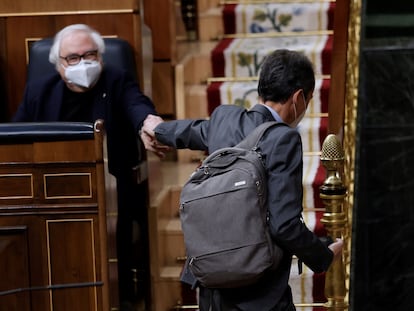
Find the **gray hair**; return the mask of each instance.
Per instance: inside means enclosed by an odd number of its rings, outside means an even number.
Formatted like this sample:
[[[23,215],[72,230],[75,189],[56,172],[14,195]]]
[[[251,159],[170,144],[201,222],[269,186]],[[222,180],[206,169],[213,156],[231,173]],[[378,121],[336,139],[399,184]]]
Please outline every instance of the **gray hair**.
[[[50,50],[49,55],[49,62],[53,64],[57,67],[59,63],[61,43],[62,39],[68,35],[77,31],[82,31],[88,34],[92,39],[96,45],[98,50],[98,53],[102,55],[105,50],[105,44],[103,39],[98,32],[87,25],[83,24],[74,24],[66,27],[61,30],[55,35],[53,44]]]

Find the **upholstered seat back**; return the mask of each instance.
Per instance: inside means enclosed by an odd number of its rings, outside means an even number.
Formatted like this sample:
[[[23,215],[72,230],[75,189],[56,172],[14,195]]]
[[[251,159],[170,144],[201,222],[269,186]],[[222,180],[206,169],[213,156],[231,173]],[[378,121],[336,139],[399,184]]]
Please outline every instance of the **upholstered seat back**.
[[[44,122],[40,123],[36,122],[20,122],[16,123],[0,123],[0,143],[28,143],[44,141],[64,141],[73,140],[94,139],[94,124],[82,122]]]
[[[106,49],[103,57],[104,63],[115,67],[127,70],[137,79],[137,72],[133,49],[132,48],[127,41],[119,38],[104,38]],[[34,42],[31,46],[29,54],[29,61],[27,73],[27,82],[37,78],[40,76],[56,71],[55,66],[49,62],[49,52],[53,42],[53,38],[47,38]]]

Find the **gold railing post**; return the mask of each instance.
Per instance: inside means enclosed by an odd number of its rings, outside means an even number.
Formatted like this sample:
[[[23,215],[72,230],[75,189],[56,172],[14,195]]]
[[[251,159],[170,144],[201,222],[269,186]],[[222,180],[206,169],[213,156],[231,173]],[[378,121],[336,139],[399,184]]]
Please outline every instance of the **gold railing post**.
[[[327,176],[323,184],[320,188],[320,195],[325,207],[325,212],[321,220],[325,227],[328,235],[334,240],[345,236],[345,228],[347,223],[346,214],[343,207],[344,201],[347,194],[347,190],[341,179],[341,175],[344,163],[344,153],[340,143],[335,135],[329,134],[323,143],[321,157],[322,163],[326,170]],[[326,273],[325,286],[325,295],[327,299],[326,307],[330,310],[348,310],[348,304],[345,300],[347,293],[345,282],[345,271],[343,257],[339,260],[335,260]]]

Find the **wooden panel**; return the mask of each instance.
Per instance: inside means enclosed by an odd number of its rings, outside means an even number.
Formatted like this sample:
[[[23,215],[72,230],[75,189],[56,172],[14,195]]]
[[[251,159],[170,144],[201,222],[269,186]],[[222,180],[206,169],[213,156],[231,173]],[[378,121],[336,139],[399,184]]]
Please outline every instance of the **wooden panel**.
[[[119,304],[118,281],[118,268],[116,260],[115,262],[110,261],[108,265],[109,277],[109,288],[111,289],[109,293],[110,295],[109,299],[111,307],[114,308],[110,310],[117,310],[115,309]]]
[[[32,162],[33,158],[33,145],[29,144],[14,144],[12,145],[0,145],[0,163],[7,163],[28,162]]]
[[[165,116],[171,116],[175,114],[174,83],[174,77],[173,68],[170,62],[157,62],[157,61],[153,63],[153,77],[152,81],[153,91],[152,90],[153,97],[153,101],[158,113]]]
[[[72,167],[72,168],[43,166],[39,168],[39,193],[37,193],[38,203],[43,204],[74,203],[78,204],[83,203],[92,204],[91,207],[96,206],[97,200],[97,187],[96,189],[97,178],[95,169],[85,166]]]
[[[6,47],[7,63],[7,82],[8,108],[10,117],[14,114],[22,98],[26,81],[26,69],[28,45],[31,41],[47,37],[52,37],[61,29],[70,24],[77,23],[84,23],[89,25],[94,28],[104,36],[117,36],[129,42],[134,49],[136,54],[138,75],[140,81],[143,81],[141,68],[142,62],[141,42],[140,37],[135,33],[140,33],[139,15],[126,13],[110,13],[106,14],[77,14],[45,16],[19,16],[9,17],[6,19],[5,28]]]
[[[38,0],[34,1],[30,0],[2,0],[0,3],[0,9],[1,15],[10,14],[23,14],[43,12],[81,11],[86,10],[114,10],[131,9],[138,10],[138,0],[119,0],[115,1],[111,0],[102,0],[98,1],[94,0],[70,1],[42,0]]]
[[[116,248],[116,230],[117,218],[117,214],[109,214],[107,217],[108,238],[108,257],[110,261],[116,261],[117,257]],[[110,236],[109,233],[113,233]]]
[[[39,38],[52,36],[54,31],[54,21],[52,17],[44,17],[38,18],[32,17],[28,18],[20,17],[15,18],[7,18],[6,31],[7,63],[8,67],[7,74],[7,93],[9,105],[9,113],[11,117],[17,109],[18,105],[22,98],[26,80],[26,64],[27,58],[26,39],[39,39]]]
[[[7,174],[0,174],[0,200],[9,199],[34,199],[34,182],[32,173],[20,173],[22,174],[14,173],[9,173]]]
[[[94,284],[97,281],[95,267],[95,256],[94,233],[93,227],[94,223],[93,219],[68,219],[66,220],[53,220],[47,221],[47,226],[50,278],[50,285],[60,285],[67,288],[63,291],[58,289],[51,292],[51,299],[54,310],[76,310],[83,311],[97,310],[97,290]]]
[[[334,27],[334,37],[332,55],[331,77],[329,99],[329,118],[328,133],[330,133],[342,136],[344,122],[345,110],[346,75],[347,57],[348,33],[349,4],[349,0],[337,0],[335,8]]]
[[[61,165],[51,164],[46,164],[35,167],[31,164],[25,164],[18,167],[10,165],[0,166],[0,210],[4,209],[3,208],[2,204],[20,205],[47,204],[66,204],[70,203],[83,204],[89,204],[91,209],[96,209],[97,203],[97,180],[96,171],[92,162],[88,164],[78,164],[70,168]],[[4,207],[6,210],[10,207]]]
[[[92,141],[82,140],[84,141],[56,142],[37,142],[33,144],[33,159],[36,163],[49,162],[86,162],[95,160],[95,147]]]
[[[117,307],[119,304],[118,281],[118,271],[117,248],[116,238],[117,226],[117,213],[118,209],[117,202],[117,197],[116,180],[114,176],[110,174],[107,170],[105,173],[105,184],[106,188],[105,190],[107,213],[106,224],[107,222],[107,246],[108,268],[109,273],[110,303],[111,307]]]
[[[25,289],[30,286],[29,269],[27,230],[27,226],[14,226],[8,227],[0,226],[0,267],[3,267],[0,279],[0,294],[17,289],[17,293],[0,296],[1,306],[1,310],[9,310],[30,311],[30,293],[27,291],[18,291],[20,289]]]
[[[175,19],[175,13],[176,7],[173,0],[153,0],[149,1],[144,1],[144,18],[145,24],[149,26],[152,30],[153,52],[154,60],[174,60],[175,46],[175,36],[176,32]]]
[[[9,118],[9,114],[7,104],[6,88],[7,64],[6,44],[5,40],[0,40],[0,122],[6,122]],[[6,21],[4,18],[0,18],[0,38],[5,38],[5,34],[6,26],[5,28]]]
[[[10,212],[16,208],[20,208],[31,205],[33,204],[36,197],[36,193],[39,193],[39,183],[36,183],[36,173],[31,169],[32,165],[28,163],[16,165],[0,163],[0,213],[6,212]],[[0,153],[3,151],[0,145]]]
[[[90,172],[78,173],[80,172],[70,172],[66,173],[60,173],[44,174],[44,190],[45,199],[62,199],[85,198],[92,198],[92,177]]]

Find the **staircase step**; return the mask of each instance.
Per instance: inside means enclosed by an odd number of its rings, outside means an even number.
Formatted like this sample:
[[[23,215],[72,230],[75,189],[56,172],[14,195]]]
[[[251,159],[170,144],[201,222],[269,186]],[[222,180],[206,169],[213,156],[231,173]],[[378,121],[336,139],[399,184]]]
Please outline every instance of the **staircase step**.
[[[162,267],[161,270],[160,276],[162,279],[166,279],[175,281],[179,281],[181,272],[182,270],[182,266],[164,266],[166,267]]]
[[[178,64],[179,65],[184,67],[184,84],[196,84],[205,83],[212,74],[211,57],[211,51],[218,42],[208,42],[191,42],[181,43],[178,50],[178,55],[181,55],[180,60]]]
[[[182,235],[181,223],[179,218],[177,216],[176,218],[172,218],[163,220],[162,219],[160,225],[160,229],[162,232],[163,230],[165,234],[177,234]]]
[[[222,37],[224,31],[221,13],[221,8],[215,7],[216,8],[211,8],[206,11],[199,13],[199,19],[198,21],[199,25],[199,29],[198,33],[199,37],[199,41],[206,41],[217,40],[217,38]]]
[[[319,75],[330,73],[333,35],[301,35],[299,32],[298,35],[292,36],[268,37],[240,38],[227,38],[220,41],[211,53],[213,77],[250,77],[257,76],[264,57],[274,50],[284,48],[295,50],[300,50],[309,57],[314,65],[315,73]]]
[[[197,0],[197,4],[198,12],[201,13],[210,9],[220,7],[220,1],[222,0]]]
[[[295,304],[317,302],[325,302],[325,296],[319,294],[324,292],[325,277],[325,273],[314,274],[306,265],[302,264],[302,272],[303,273],[299,274],[298,265],[298,260],[294,257],[292,261],[289,283],[292,289],[293,300]],[[301,309],[298,308],[298,310],[320,310],[311,308]]]
[[[196,119],[201,118],[206,118],[209,116],[207,108],[208,107],[207,98],[207,84],[193,84],[191,85],[185,86],[185,114],[186,118]]]
[[[333,23],[335,2],[329,3],[325,1],[321,2],[316,1],[304,3],[261,3],[239,4],[228,4],[223,7],[222,15],[225,34],[244,33],[273,32],[282,32],[295,31],[293,32],[333,29]]]
[[[158,280],[154,280],[152,283],[153,290],[152,295],[153,295],[152,299],[152,303],[151,310],[156,311],[171,311],[174,306],[181,302],[182,298],[182,289],[180,281],[175,277],[170,278],[163,278]]]

